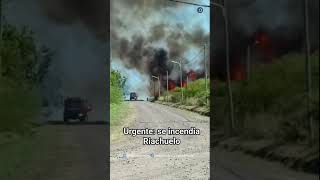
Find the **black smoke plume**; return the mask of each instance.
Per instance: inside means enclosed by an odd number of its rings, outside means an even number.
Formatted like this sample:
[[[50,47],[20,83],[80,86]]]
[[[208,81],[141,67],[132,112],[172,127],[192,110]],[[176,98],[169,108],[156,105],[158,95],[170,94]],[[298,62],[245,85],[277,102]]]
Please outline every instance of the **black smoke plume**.
[[[54,53],[52,64],[49,69],[49,73],[43,85],[43,94],[48,99],[50,114],[49,120],[62,120],[63,99],[67,97],[72,97],[77,96],[85,98],[92,104],[94,110],[89,117],[90,120],[104,120],[108,117],[106,108],[108,96],[107,89],[107,69],[109,68],[107,59],[109,44],[107,43],[109,18],[108,15],[108,2],[97,0],[90,1],[78,0],[29,0],[25,1],[19,0],[12,0],[4,4],[6,10],[4,15],[7,22],[19,27],[28,26],[34,33],[37,43],[44,45],[51,49]]]

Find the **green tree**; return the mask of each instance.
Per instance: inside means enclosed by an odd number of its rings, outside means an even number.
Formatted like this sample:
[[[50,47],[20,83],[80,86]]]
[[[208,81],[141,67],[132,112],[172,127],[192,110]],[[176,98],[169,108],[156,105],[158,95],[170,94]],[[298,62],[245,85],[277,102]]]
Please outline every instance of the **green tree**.
[[[116,104],[120,103],[122,101],[125,84],[127,79],[123,76],[122,76],[120,72],[115,70],[111,70],[110,77],[110,103],[113,104],[115,103]]]
[[[0,73],[0,131],[14,131],[23,132],[27,131],[39,115],[41,106],[41,96],[39,92],[40,85],[43,81],[48,71],[52,58],[53,52],[49,49],[43,46],[42,47],[38,47],[35,41],[32,31],[26,27],[19,29],[11,25],[7,24],[3,26],[2,39],[0,49],[1,56]]]
[[[2,77],[13,80],[20,85],[37,85],[41,83],[49,68],[53,53],[47,48],[43,46],[39,49],[37,48],[33,34],[33,32],[26,27],[24,27],[20,30],[13,26],[6,23],[3,28],[1,53],[2,61],[1,73]]]

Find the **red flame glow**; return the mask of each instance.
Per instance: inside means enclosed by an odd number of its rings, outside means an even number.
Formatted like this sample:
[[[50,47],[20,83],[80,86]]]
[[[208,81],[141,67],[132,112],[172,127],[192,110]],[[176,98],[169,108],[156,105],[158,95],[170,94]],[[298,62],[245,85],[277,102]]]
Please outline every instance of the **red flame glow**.
[[[236,81],[246,80],[245,79],[245,70],[243,65],[241,64],[236,64],[232,66],[231,69],[231,80]]]
[[[262,54],[266,62],[270,62],[272,60],[273,54],[273,50],[272,43],[271,39],[267,33],[261,31],[257,31],[254,36],[255,40],[255,44],[258,48]]]
[[[171,91],[175,89],[176,87],[176,83],[174,81],[170,80],[168,82],[168,87],[169,91]]]
[[[197,79],[197,75],[196,72],[195,72],[192,70],[187,73],[189,80],[189,81],[193,81]]]

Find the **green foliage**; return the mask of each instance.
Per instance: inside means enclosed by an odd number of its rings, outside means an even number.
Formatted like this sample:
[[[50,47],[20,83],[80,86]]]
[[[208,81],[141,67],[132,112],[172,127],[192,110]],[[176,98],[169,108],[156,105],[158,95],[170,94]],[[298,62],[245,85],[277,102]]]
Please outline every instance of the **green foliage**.
[[[122,128],[118,128],[114,126],[119,126],[124,123],[123,120],[126,115],[127,115],[128,109],[128,104],[124,103],[123,100],[123,90],[126,82],[126,78],[122,76],[120,72],[115,70],[111,70],[110,77],[110,115],[111,135],[111,139],[112,141],[118,137],[121,133],[118,130]]]
[[[3,34],[1,50],[1,76],[10,79],[15,80],[16,83],[22,85],[33,85],[41,83],[48,70],[53,54],[48,48],[44,47],[37,49],[33,35],[32,31],[25,27],[21,30],[19,30],[15,27],[10,25],[5,25],[3,28]]]
[[[119,125],[124,122],[122,122],[123,118],[127,115],[128,105],[129,104],[123,103],[120,103],[116,104],[111,104],[110,107],[110,117],[111,121],[110,122],[111,127],[114,126],[119,126]]]
[[[200,79],[193,81],[188,84],[188,87],[183,88],[184,97],[185,101],[182,103],[184,104],[196,106],[208,106],[207,102],[207,98],[209,98],[209,88],[207,92],[206,90],[205,83],[205,79]],[[169,93],[169,101],[172,102],[177,103],[181,103],[181,89],[180,87],[176,87],[174,90]],[[208,83],[208,87],[210,87],[209,81]]]
[[[21,133],[23,133],[29,130],[29,128],[39,114],[40,110],[40,98],[35,90],[30,90],[26,91],[26,90],[14,84],[14,82],[11,82],[0,77],[0,114],[1,118],[0,119],[0,132],[5,131],[15,131]]]
[[[2,43],[0,47],[1,58],[0,69],[0,127],[0,131],[16,131],[21,132],[28,131],[30,126],[36,119],[40,112],[40,104],[41,98],[37,89],[38,86],[43,80],[46,75],[52,59],[52,52],[46,47],[37,48],[33,34],[29,29],[25,27],[20,30],[13,26],[6,24],[3,28],[3,32]]]
[[[264,135],[267,130],[269,132],[274,131],[274,136],[282,138],[286,140],[297,140],[306,139],[308,123],[306,119],[306,113],[305,76],[305,63],[303,54],[289,54],[278,59],[275,59],[272,64],[260,64],[253,67],[252,78],[247,82],[233,82],[232,86],[234,99],[235,115],[239,126],[243,131],[248,131],[245,129],[255,123],[259,124],[260,128],[256,128],[256,131]],[[228,112],[228,98],[226,92],[226,84],[221,81],[216,83],[214,108],[215,107],[215,117],[216,121],[226,121],[228,117],[226,116]],[[319,121],[319,52],[317,52],[311,57],[312,67],[312,113],[317,122]]]
[[[210,84],[208,80],[208,89],[206,92],[205,79],[199,79],[190,83],[189,84],[187,88],[185,88],[185,97],[187,98],[187,102],[188,102],[188,98],[193,98],[194,100],[189,100],[190,104],[188,105],[197,105],[202,106],[206,105],[207,98],[209,98],[210,94],[209,95],[210,89],[209,91]],[[197,101],[195,101],[196,98]],[[193,103],[196,102],[196,104]]]
[[[120,72],[115,70],[111,70],[110,77],[110,103],[113,104],[118,104],[123,101],[123,90],[126,80],[126,78],[122,76]]]

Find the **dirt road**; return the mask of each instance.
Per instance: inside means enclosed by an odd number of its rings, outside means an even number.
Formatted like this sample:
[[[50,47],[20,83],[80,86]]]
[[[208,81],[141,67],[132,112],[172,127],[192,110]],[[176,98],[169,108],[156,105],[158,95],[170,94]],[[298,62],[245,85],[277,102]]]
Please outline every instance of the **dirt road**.
[[[181,145],[143,145],[143,137],[157,138],[158,136],[138,136],[134,137],[130,136],[124,136],[118,141],[111,144],[111,153],[110,157],[111,165],[111,179],[119,179],[124,180],[128,179],[132,180],[173,179],[209,179],[209,118],[193,113],[175,109],[161,105],[147,102],[132,102],[136,108],[135,122],[133,124],[130,128],[136,128],[165,129],[169,128],[189,129],[193,127],[200,129],[201,133],[200,135],[192,136],[186,135],[174,137],[181,139]],[[173,136],[161,136],[164,138],[172,138]]]
[[[142,137],[137,137],[123,136],[122,139],[111,144],[111,179],[134,180],[150,180],[154,179],[169,180],[177,179],[204,180],[208,179],[211,173],[214,180],[317,180],[318,176],[295,171],[287,168],[279,163],[266,161],[261,159],[252,157],[239,152],[227,152],[221,149],[214,149],[213,154],[213,166],[209,171],[209,118],[195,114],[190,112],[168,107],[162,105],[145,102],[131,102],[136,108],[135,120],[131,128],[165,128],[169,127],[178,128],[186,128],[195,127],[201,129],[201,136],[182,136],[180,146],[147,146],[143,145]]]
[[[143,141],[141,136],[134,137],[128,136],[124,136],[117,141],[111,144],[111,152],[110,156],[111,166],[111,180],[150,180],[154,179],[169,180],[178,179],[207,180],[211,172],[215,180],[310,180],[317,180],[319,176],[297,172],[289,169],[275,162],[269,162],[236,152],[226,152],[222,150],[215,149],[213,153],[214,167],[209,170],[209,118],[193,113],[168,107],[162,105],[144,102],[130,102],[136,108],[134,117],[134,121],[130,128],[178,128],[183,129],[193,127],[197,128],[201,130],[201,135],[197,136],[175,136],[181,139],[181,144],[172,146],[153,146],[142,145]],[[108,135],[106,124],[94,123],[84,123],[66,124],[58,122],[40,128],[36,135],[30,142],[34,148],[32,148],[33,155],[26,157],[14,171],[13,175],[5,179],[12,180],[33,180],[37,179],[50,180],[101,180],[108,179],[109,174],[107,172],[108,165],[106,160],[108,149],[107,143]]]
[[[246,155],[240,152],[227,152],[220,149],[215,149],[213,152],[214,166],[211,170],[214,178],[214,180],[318,180],[318,176],[295,171],[288,168],[279,163],[266,161],[261,159]]]
[[[20,166],[16,168],[14,175],[7,180],[18,180],[22,179],[27,180],[89,180],[104,180],[108,178],[107,167],[107,135],[107,128],[106,124],[92,124],[88,123],[84,124],[68,124],[59,123],[52,125],[47,125],[40,128],[34,138],[30,142],[34,146],[31,157],[25,157],[26,160],[22,161]]]

